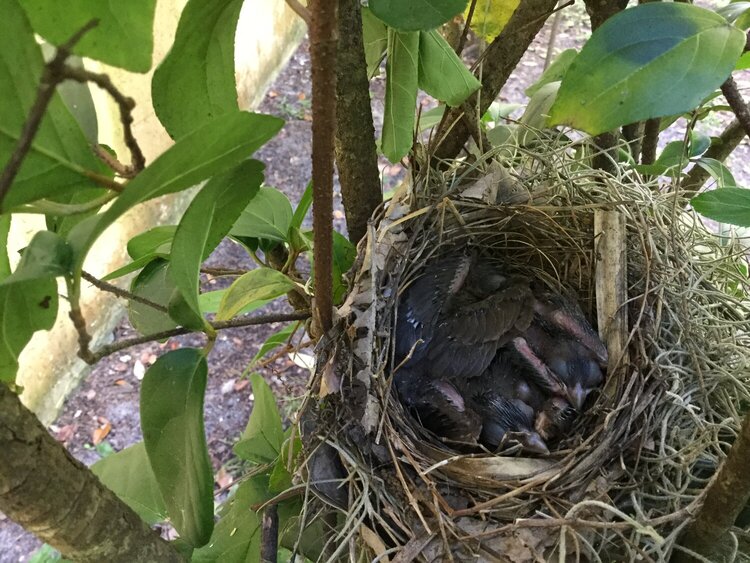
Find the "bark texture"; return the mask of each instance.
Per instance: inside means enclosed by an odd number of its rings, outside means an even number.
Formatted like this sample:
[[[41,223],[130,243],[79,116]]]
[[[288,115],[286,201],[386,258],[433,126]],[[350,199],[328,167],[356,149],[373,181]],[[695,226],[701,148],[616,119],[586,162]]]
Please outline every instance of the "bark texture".
[[[481,116],[496,97],[525,52],[557,4],[557,0],[524,0],[519,5],[506,25],[485,51],[481,65],[476,74],[482,81],[482,87],[478,93],[473,95],[464,103],[464,107],[476,108]],[[447,114],[436,136],[435,156],[439,159],[451,159],[457,156],[471,135],[471,120],[476,120],[476,116],[466,114],[462,108],[452,108]]]
[[[336,68],[336,124],[335,153],[349,238],[355,245],[366,233],[368,221],[374,211],[382,202],[382,191],[377,164],[376,146],[362,33],[361,6],[359,0],[338,0],[338,48]]]
[[[0,511],[72,560],[85,563],[116,562],[182,562],[184,558],[153,531],[125,504],[112,492],[104,486],[90,470],[74,458],[46,430],[33,413],[29,411],[6,385],[0,384]]]
[[[693,520],[682,533],[681,545],[712,561],[720,562],[725,551],[731,551],[727,536],[737,517],[750,499],[750,479],[748,479],[748,469],[750,465],[750,417],[745,416],[740,433],[730,450],[726,459],[707,489],[704,502]],[[675,551],[670,563],[694,563],[697,559],[683,552]]]
[[[336,108],[336,55],[337,47],[336,28],[337,2],[333,0],[310,0],[309,7],[311,14],[310,47],[312,74],[312,163],[313,197],[314,263],[315,304],[314,319],[322,331],[327,332],[332,326],[333,303],[332,298],[332,253],[333,169]]]

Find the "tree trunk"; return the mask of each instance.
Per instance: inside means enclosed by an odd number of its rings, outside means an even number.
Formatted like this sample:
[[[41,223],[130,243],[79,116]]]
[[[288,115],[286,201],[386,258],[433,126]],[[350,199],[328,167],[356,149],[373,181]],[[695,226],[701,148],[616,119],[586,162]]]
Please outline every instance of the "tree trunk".
[[[727,536],[737,517],[750,499],[750,479],[747,478],[750,465],[750,416],[746,415],[739,435],[732,446],[727,457],[708,487],[703,504],[698,511],[695,518],[683,532],[680,541],[681,545],[713,561],[723,561],[724,550],[731,552],[730,543]],[[691,563],[698,560],[683,552],[675,551],[670,563]]]
[[[48,433],[33,413],[23,406],[18,397],[5,384],[0,384],[0,511],[73,561],[86,563],[151,561],[170,562],[184,561],[183,557],[153,531],[125,504],[112,492],[104,486],[90,470],[70,455],[65,448]]]
[[[375,138],[363,42],[360,0],[338,0],[338,41],[336,90],[337,94],[335,153],[349,238],[355,245],[366,233],[368,221],[374,211],[382,202],[382,190],[378,171]]]
[[[479,115],[484,113],[498,94],[537,34],[557,4],[557,0],[524,0],[519,5],[506,25],[485,51],[481,68],[477,70],[477,77],[482,79],[482,87],[478,94],[474,94],[462,105],[479,109]],[[452,108],[447,114],[435,138],[437,145],[434,153],[438,159],[453,159],[458,155],[471,133],[471,126],[465,120],[476,120],[478,116],[465,114],[462,108]]]

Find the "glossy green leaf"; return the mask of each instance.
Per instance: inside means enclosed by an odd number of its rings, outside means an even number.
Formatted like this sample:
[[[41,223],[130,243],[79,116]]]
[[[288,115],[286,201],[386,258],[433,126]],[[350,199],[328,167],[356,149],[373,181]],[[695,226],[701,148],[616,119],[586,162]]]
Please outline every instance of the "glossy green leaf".
[[[716,221],[744,227],[750,227],[750,190],[739,188],[728,187],[709,191],[692,198],[691,204],[698,213]]]
[[[261,516],[253,511],[250,507],[264,502],[272,496],[268,492],[268,476],[260,474],[246,480],[241,483],[232,497],[225,503],[225,507],[208,545],[193,552],[191,563],[256,563],[260,561],[261,532]]]
[[[387,46],[387,27],[382,21],[373,15],[369,8],[363,6],[362,9],[363,40],[368,77],[372,77],[379,73],[380,65],[384,57]]]
[[[347,288],[343,280],[343,276],[351,267],[356,257],[356,248],[349,240],[338,232],[333,231],[333,298],[335,303],[341,303],[346,293]]]
[[[399,32],[389,29],[388,38],[388,52],[384,117],[381,146],[384,155],[392,162],[397,162],[409,152],[413,143],[415,112],[418,84],[419,32]]]
[[[251,303],[260,300],[270,300],[282,296],[297,286],[287,275],[271,268],[261,267],[244,274],[233,283],[224,295],[216,316],[216,320],[227,320],[232,318]]]
[[[282,424],[273,391],[259,374],[255,373],[250,376],[253,392],[253,406],[247,426],[239,440],[235,445],[233,449],[236,455],[243,459],[257,463],[267,463],[275,461],[279,456],[281,446],[284,440]]]
[[[199,303],[202,314],[216,313],[220,307],[220,303],[227,291],[226,289],[207,292],[199,295]],[[237,315],[243,315],[261,308],[270,302],[269,300],[260,300],[251,302],[242,309]]]
[[[114,492],[123,501],[129,506],[148,524],[153,525],[166,519],[167,515],[166,507],[147,456],[144,442],[139,442],[116,453],[110,455],[92,465],[91,470],[99,478],[102,483]]]
[[[64,559],[59,552],[47,544],[45,544],[33,553],[28,560],[28,563],[72,563],[70,560]]]
[[[291,221],[290,226],[299,229],[302,225],[312,204],[313,198],[313,186],[311,180],[307,185],[305,190],[295,210]]]
[[[546,68],[538,80],[524,91],[527,96],[531,97],[543,86],[551,82],[561,81],[578,53],[577,49],[565,49],[556,56],[548,68]]]
[[[58,302],[58,287],[54,278],[43,278],[8,284],[0,285],[0,381],[9,382],[14,381],[18,366],[18,356],[37,330],[49,330],[53,325],[57,316]]]
[[[93,183],[84,175],[87,170],[104,173],[104,167],[93,155],[84,134],[56,93],[48,107],[31,147],[10,189],[2,203],[3,210],[49,196],[60,196],[73,193],[80,189],[93,187]],[[16,0],[0,0],[0,99],[0,170],[4,167],[15,148],[24,123],[36,96],[43,66],[42,55],[24,11]]]
[[[282,242],[287,240],[288,231],[293,219],[293,213],[291,205],[287,197],[277,189],[269,187],[261,187],[256,195],[242,212],[231,231],[233,236],[265,239]]]
[[[744,70],[750,68],[750,51],[743,54],[737,61],[735,66],[735,70]]]
[[[200,350],[187,348],[169,352],[160,358],[147,371],[142,382],[140,407],[141,425],[146,451],[171,521],[181,537],[196,548],[209,542],[213,528],[213,474],[206,443],[203,416],[204,397],[208,370],[205,357]]]
[[[369,0],[369,7],[372,13],[392,28],[409,31],[428,30],[438,27],[463,11],[467,4],[467,0]]]
[[[234,36],[243,0],[189,0],[182,13],[172,48],[165,58],[155,71],[152,82],[152,96],[154,109],[159,119],[172,137],[177,139],[221,115],[238,110],[234,63]]]
[[[155,259],[145,266],[141,272],[134,278],[131,284],[130,291],[137,296],[145,298],[157,304],[167,307],[172,297],[175,287],[173,282],[168,273],[169,267],[168,261],[161,259]],[[166,311],[160,311],[148,305],[134,301],[128,301],[128,314],[129,320],[135,330],[144,335],[155,333],[176,328],[177,324]]]
[[[157,252],[162,252],[166,249],[168,250],[171,246],[177,227],[176,225],[164,225],[152,228],[135,236],[129,240],[126,247],[129,256],[135,260]]]
[[[210,330],[210,325],[200,312],[195,311],[185,298],[182,291],[176,288],[170,297],[167,307],[169,317],[175,321],[180,326],[193,331],[201,331]]]
[[[458,106],[471,94],[481,87],[479,80],[473,75],[451,47],[438,31],[433,30],[428,32],[420,31],[418,69],[418,86],[432,96],[450,106]]]
[[[212,176],[227,171],[245,159],[268,140],[273,137],[283,124],[281,120],[271,116],[244,112],[236,112],[223,115],[182,138],[129,183],[127,188],[108,209],[99,215],[84,220],[71,231],[68,237],[74,250],[77,267],[81,265],[86,253],[98,235],[124,213],[135,205],[156,197],[188,188]]]
[[[444,114],[446,105],[441,105],[421,113],[419,123],[419,131],[421,132],[431,128],[439,124]]]
[[[269,476],[269,491],[276,494],[281,493],[292,486],[292,477],[297,465],[297,461],[302,450],[302,443],[298,435],[294,435],[294,439],[290,436],[285,439],[280,449],[280,454]]]
[[[195,197],[184,214],[176,230],[171,248],[170,275],[173,282],[181,293],[188,307],[200,318],[202,313],[198,302],[200,266],[203,262],[229,232],[235,222],[251,200],[257,194],[263,179],[264,164],[256,160],[247,160],[230,171],[212,178]]]
[[[717,9],[716,12],[724,17],[730,22],[734,23],[738,20],[750,10],[750,2],[744,1],[735,1],[728,4]]]
[[[288,342],[299,326],[299,323],[293,323],[284,327],[270,336],[266,339],[250,362],[248,369],[252,369],[254,365],[268,353],[278,347],[284,345]]]
[[[702,157],[696,160],[696,164],[708,172],[716,181],[717,188],[733,188],[738,187],[735,179],[732,173],[724,164],[717,160],[705,157]]]
[[[474,32],[488,43],[494,40],[505,27],[522,0],[478,0],[475,5],[475,9],[471,22],[471,28]],[[469,6],[464,11],[464,21],[468,16]]]
[[[55,233],[48,231],[39,231],[34,236],[27,247],[23,250],[22,258],[13,274],[3,280],[2,284],[8,284],[37,279],[47,279],[68,274],[72,260],[72,251],[66,241]]]
[[[643,119],[672,115],[692,110],[728,77],[745,45],[745,35],[716,13],[689,4],[654,2],[627,9],[610,18],[594,32],[566,73],[556,101],[551,111],[551,124],[567,124],[595,135]]]
[[[98,60],[114,66],[137,72],[147,72],[151,67],[153,43],[153,22],[156,4],[156,0],[129,0],[125,2],[104,2],[100,0],[68,0],[61,2],[50,0],[19,0],[29,16],[35,31],[51,43],[57,45],[64,43],[94,17],[99,20],[99,24],[85,35],[72,51],[76,54]]]

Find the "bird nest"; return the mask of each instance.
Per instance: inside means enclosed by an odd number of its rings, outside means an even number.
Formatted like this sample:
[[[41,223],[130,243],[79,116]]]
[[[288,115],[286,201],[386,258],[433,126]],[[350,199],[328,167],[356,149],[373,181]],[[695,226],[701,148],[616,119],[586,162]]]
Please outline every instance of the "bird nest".
[[[554,142],[537,150],[519,149],[486,155],[472,164],[457,162],[443,173],[426,166],[386,204],[361,246],[352,275],[352,290],[338,312],[336,327],[320,343],[314,385],[319,398],[306,434],[308,447],[319,446],[307,466],[322,497],[346,511],[329,557],[349,552],[372,560],[583,561],[668,560],[682,528],[701,501],[701,493],[736,436],[750,395],[750,347],[745,259],[736,241],[711,234],[679,195],[629,171],[616,178],[582,164],[573,142]],[[392,391],[394,348],[392,343],[400,293],[431,258],[456,245],[466,245],[520,270],[554,291],[572,294],[609,346],[610,359],[605,386],[547,456],[532,456],[519,451],[461,453],[422,427]],[[343,485],[330,485],[337,468],[343,471]]]

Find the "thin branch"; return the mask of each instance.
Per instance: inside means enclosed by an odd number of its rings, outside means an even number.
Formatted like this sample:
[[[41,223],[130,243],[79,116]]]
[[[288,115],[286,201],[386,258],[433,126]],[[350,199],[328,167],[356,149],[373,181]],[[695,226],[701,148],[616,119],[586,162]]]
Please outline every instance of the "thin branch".
[[[81,83],[92,82],[107,92],[117,103],[120,113],[120,119],[123,126],[123,134],[125,143],[131,154],[131,165],[123,176],[127,178],[132,178],[145,168],[145,158],[132,131],[133,118],[132,113],[136,102],[131,98],[124,95],[116,88],[107,75],[91,72],[84,69],[63,65],[64,79],[70,79]]]
[[[248,272],[249,270],[218,268],[203,267],[199,270],[203,273],[213,276],[217,277],[224,276],[241,276]]]
[[[467,15],[464,27],[461,36],[457,45],[455,49],[456,54],[460,56],[465,46],[473,17],[476,8],[477,0],[472,0]]]
[[[69,315],[78,336],[78,341],[79,349],[78,353],[79,357],[89,364],[93,364],[97,361],[96,356],[91,350],[89,346],[92,338],[88,332],[85,319],[80,308],[77,303],[71,303],[71,309]]]
[[[738,89],[737,85],[731,76],[722,84],[721,89],[728,103],[735,115],[738,121],[743,128],[747,136],[750,137],[750,109],[745,103]]]
[[[262,523],[261,555],[260,559],[262,563],[276,563],[278,556],[278,543],[279,521],[277,509],[277,505],[273,504],[266,507],[263,512]]]
[[[166,339],[171,337],[199,332],[186,328],[181,327],[152,334],[122,340],[102,347],[94,353],[89,353],[89,357],[83,357],[79,350],[79,354],[88,364],[94,364],[103,358],[119,351],[133,346]],[[215,330],[222,330],[232,328],[239,328],[264,324],[304,320],[310,318],[310,312],[305,311],[296,313],[260,315],[248,318],[241,318],[224,321],[212,322],[208,324]]]
[[[323,332],[327,332],[332,326],[333,305],[332,294],[333,168],[336,119],[336,107],[337,3],[330,0],[311,0],[310,46],[312,74],[312,159],[314,248],[315,320]]]
[[[656,154],[660,130],[661,118],[652,118],[647,120],[646,121],[644,127],[644,135],[642,143],[641,164],[653,164],[656,159]]]
[[[57,86],[64,79],[63,72],[65,62],[75,44],[89,31],[98,25],[99,20],[95,19],[90,21],[79,30],[65,43],[57,49],[54,57],[45,65],[37,92],[37,95],[22,129],[16,146],[0,176],[0,208],[29,150]]]
[[[99,279],[86,271],[82,271],[81,277],[101,290],[115,295],[121,298],[140,303],[167,314],[168,308],[162,305],[118,287],[114,285]]]
[[[310,29],[311,23],[311,16],[310,11],[297,0],[285,0],[288,7],[294,11],[306,24]]]

